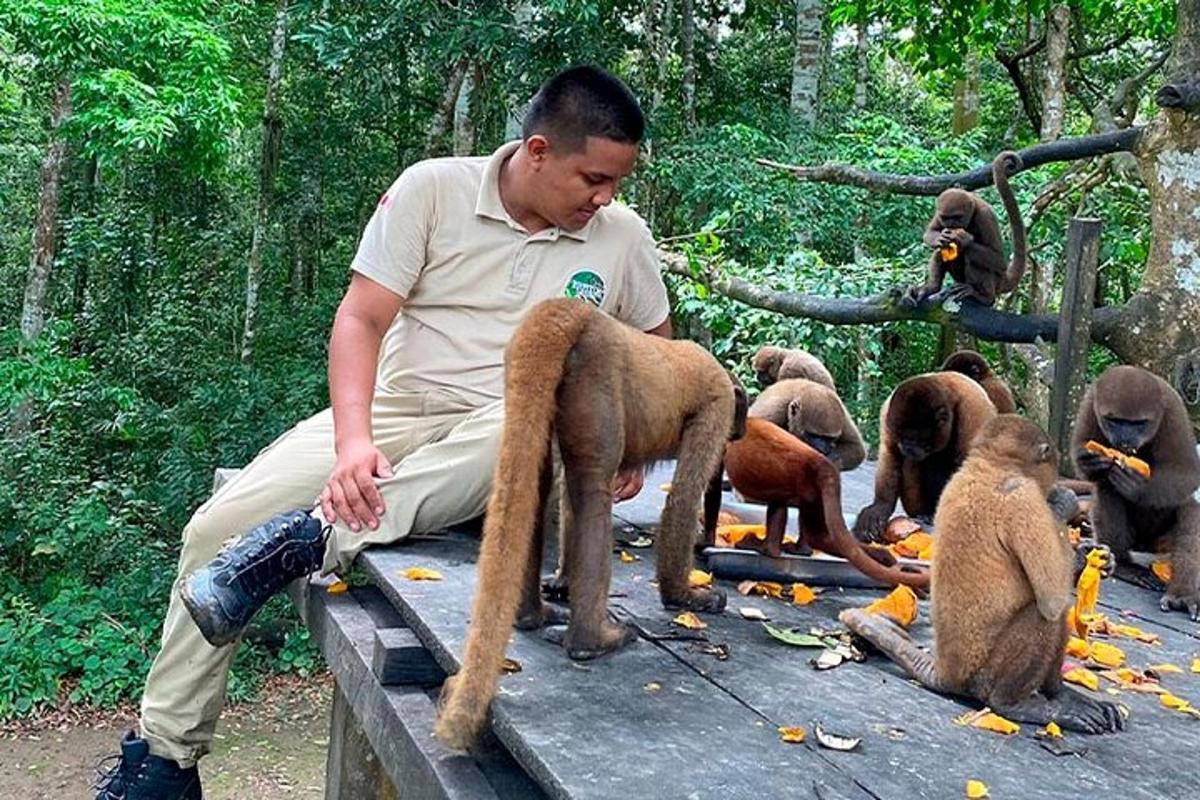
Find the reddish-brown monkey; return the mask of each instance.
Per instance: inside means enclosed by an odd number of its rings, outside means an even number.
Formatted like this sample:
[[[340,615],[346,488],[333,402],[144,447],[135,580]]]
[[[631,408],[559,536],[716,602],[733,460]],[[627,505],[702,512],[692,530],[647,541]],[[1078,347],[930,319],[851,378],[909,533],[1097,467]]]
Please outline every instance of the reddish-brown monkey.
[[[541,302],[522,322],[506,350],[505,421],[480,551],[478,585],[461,670],[447,681],[435,730],[442,742],[461,749],[470,746],[484,723],[513,623],[528,629],[563,620],[542,601],[539,577],[543,535],[541,522],[550,480],[551,437],[556,438],[562,458],[570,514],[561,522],[567,581],[570,587],[570,619],[562,642],[571,658],[593,658],[620,647],[635,638],[632,629],[609,622],[606,612],[612,559],[611,478],[619,469],[677,455],[678,460],[656,540],[659,590],[665,606],[720,612],[726,601],[720,590],[688,587],[696,522],[707,485],[719,464],[726,441],[744,428],[745,405],[735,398],[739,390],[716,360],[696,344],[647,335],[617,322],[583,301],[560,299]]]
[[[856,608],[840,613],[840,620],[903,667],[910,676],[936,692],[973,697],[1006,718],[1043,725],[1056,721],[1061,727],[1092,734],[1123,729],[1123,717],[1114,704],[1091,699],[1063,685],[1061,673],[1067,633],[1065,616],[1072,602],[1072,549],[1045,499],[1057,476],[1057,453],[1046,435],[1033,423],[1011,414],[989,420],[963,465],[947,485],[936,515],[937,555],[933,563],[931,595],[935,650],[932,655],[919,648],[902,629],[886,618]]]

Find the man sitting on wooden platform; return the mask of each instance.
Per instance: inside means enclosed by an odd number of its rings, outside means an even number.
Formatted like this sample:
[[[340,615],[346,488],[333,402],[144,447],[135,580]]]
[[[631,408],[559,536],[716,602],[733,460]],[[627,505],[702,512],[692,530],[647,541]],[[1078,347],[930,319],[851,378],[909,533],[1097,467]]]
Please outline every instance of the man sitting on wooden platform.
[[[363,235],[330,337],[330,407],[279,437],[197,511],[184,531],[177,586],[166,616],[161,647],[145,686],[139,731],[126,733],[116,765],[101,778],[97,800],[175,800],[202,796],[195,761],[207,751],[223,704],[228,673],[241,631],[264,602],[298,576],[347,568],[365,545],[398,541],[413,531],[437,530],[480,515],[486,505],[502,424],[503,350],[527,309],[552,296],[579,296],[639,330],[670,337],[669,309],[651,234],[640,216],[612,199],[635,163],[645,124],[636,100],[621,81],[597,68],[579,66],[548,80],[530,104],[521,141],[505,144],[490,157],[433,159],[413,165],[384,193]],[[643,485],[640,470],[616,476],[616,499],[632,498]]]

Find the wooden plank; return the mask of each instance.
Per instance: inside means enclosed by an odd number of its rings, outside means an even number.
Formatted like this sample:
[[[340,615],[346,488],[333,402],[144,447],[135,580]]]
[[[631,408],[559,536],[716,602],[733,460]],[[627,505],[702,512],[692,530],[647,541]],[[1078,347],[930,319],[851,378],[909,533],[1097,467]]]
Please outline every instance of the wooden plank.
[[[644,641],[594,662],[575,663],[536,633],[516,632],[507,653],[523,665],[522,672],[505,677],[493,708],[492,729],[514,756],[552,798],[661,797],[667,780],[673,797],[750,797],[769,787],[791,786],[825,798],[871,798],[847,773],[834,767],[824,755],[806,747],[784,745],[770,722],[698,674],[661,647]],[[475,585],[474,542],[445,540],[439,542],[413,541],[397,547],[364,551],[359,561],[397,606],[412,629],[448,672],[458,669]],[[397,576],[406,567],[436,564],[445,580],[435,582],[408,582]]]
[[[1101,226],[1100,220],[1091,218],[1073,218],[1069,224],[1065,260],[1064,287],[1060,313],[1053,390],[1051,400],[1049,436],[1063,454],[1070,454],[1070,436],[1086,381],[1087,357],[1091,339],[1092,315],[1096,283]],[[1062,459],[1061,468],[1065,474],[1073,474],[1070,457]]]
[[[445,673],[413,633],[407,628],[392,627],[375,629],[372,671],[377,681],[383,686],[401,685],[412,686],[440,686],[445,678]]]

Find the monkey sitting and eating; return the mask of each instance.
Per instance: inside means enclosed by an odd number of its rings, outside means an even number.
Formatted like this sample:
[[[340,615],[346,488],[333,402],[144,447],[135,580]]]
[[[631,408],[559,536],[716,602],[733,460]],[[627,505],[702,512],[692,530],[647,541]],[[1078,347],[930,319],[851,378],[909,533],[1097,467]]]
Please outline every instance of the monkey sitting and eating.
[[[952,371],[967,375],[982,386],[999,414],[1015,413],[1017,409],[1012,392],[1004,380],[996,375],[982,355],[972,350],[960,350],[951,354],[941,366],[941,371]]]
[[[667,340],[631,329],[580,300],[555,299],[537,305],[517,329],[505,352],[505,420],[480,549],[477,590],[461,670],[446,682],[435,731],[440,740],[453,747],[469,748],[484,724],[514,620],[522,630],[563,622],[563,614],[542,602],[539,577],[543,545],[542,517],[551,478],[551,438],[556,439],[564,466],[567,516],[561,523],[565,570],[570,589],[570,617],[561,642],[572,659],[594,658],[625,645],[635,637],[633,629],[610,622],[606,614],[612,555],[611,478],[619,470],[675,455],[677,463],[656,539],[658,584],[664,606],[719,613],[726,601],[721,590],[688,587],[696,525],[706,487],[719,465],[727,441],[745,432],[745,394],[713,357],[693,342]]]
[[[1082,476],[1096,485],[1096,501],[1091,514],[1098,541],[1110,548],[1115,559],[1117,576],[1148,588],[1163,588],[1153,575],[1130,562],[1129,550],[1153,551],[1160,539],[1165,539],[1172,552],[1172,576],[1160,603],[1163,610],[1185,610],[1194,622],[1200,619],[1200,505],[1193,496],[1200,484],[1200,463],[1194,433],[1182,399],[1166,381],[1143,369],[1132,366],[1114,366],[1105,371],[1083,397],[1072,437],[1075,462]],[[1085,447],[1090,440],[1148,463],[1148,477],[1125,461]]]
[[[956,285],[946,293],[948,297],[969,298],[988,306],[993,305],[997,297],[1014,289],[1023,275],[1027,264],[1026,232],[1017,203],[1008,182],[1008,175],[1023,169],[1023,162],[1015,152],[1003,151],[993,161],[993,179],[1008,216],[1012,241],[1012,260],[1005,263],[1000,225],[993,208],[976,193],[957,188],[947,189],[937,197],[935,212],[923,236],[924,243],[935,250],[930,261],[927,281],[924,285],[910,288],[906,294],[907,302],[919,302],[941,290],[947,271],[955,279]]]
[[[833,389],[808,379],[792,378],[781,380],[767,387],[751,405],[748,412],[748,417],[765,419],[785,429],[828,458],[842,471],[854,470],[866,458],[866,449],[860,432],[841,400]]]
[[[817,357],[802,349],[788,349],[772,346],[763,346],[755,354],[751,362],[759,384],[764,388],[782,380],[797,378],[807,379],[836,391],[836,387],[832,376],[826,367]]]
[[[758,499],[767,504],[765,553],[773,557],[781,556],[789,506],[798,508],[800,533],[798,548],[812,547],[847,560],[860,571],[872,578],[886,584],[906,584],[921,588],[928,586],[928,571],[907,571],[900,568],[885,550],[868,550],[849,533],[842,514],[840,474],[832,462],[802,441],[765,419],[751,417],[746,420],[745,436],[726,445],[724,466],[734,487],[746,495]],[[720,505],[706,502],[705,535],[709,547],[715,544],[715,509]],[[715,493],[719,500],[719,485],[710,486],[710,499]]]
[[[932,517],[946,484],[965,458],[973,440],[986,423],[997,414],[982,386],[958,372],[935,372],[912,377],[898,385],[881,409],[879,458],[876,471],[874,501],[860,511],[854,526],[854,534],[862,541],[876,541],[882,533],[899,499],[909,517]]]
[[[1002,415],[989,420],[964,463],[946,487],[934,521],[938,535],[937,556],[933,563],[931,598],[935,648],[932,655],[919,648],[904,630],[886,618],[860,609],[847,609],[838,616],[844,625],[882,651],[925,687],[940,693],[976,698],[998,714],[1016,721],[1042,725],[1054,722],[1066,729],[1092,734],[1121,730],[1125,725],[1121,711],[1112,703],[1092,699],[1063,685],[1061,673],[1067,636],[1066,615],[1072,604],[1072,549],[1046,501],[1057,476],[1057,452],[1036,424],[1013,415]]]

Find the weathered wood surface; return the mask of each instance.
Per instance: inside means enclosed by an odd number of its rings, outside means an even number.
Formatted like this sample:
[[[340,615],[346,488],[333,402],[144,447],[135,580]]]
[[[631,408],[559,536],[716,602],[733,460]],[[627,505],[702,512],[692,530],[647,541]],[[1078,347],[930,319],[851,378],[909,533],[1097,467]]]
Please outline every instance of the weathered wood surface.
[[[1056,798],[1104,795],[1144,798],[1200,796],[1200,773],[1191,768],[1200,740],[1200,721],[1168,710],[1149,694],[1100,695],[1130,706],[1130,729],[1119,735],[1088,737],[1067,733],[1067,743],[1087,753],[1060,758],[1041,748],[1029,724],[1011,738],[955,725],[951,720],[974,706],[930,693],[908,681],[882,657],[817,673],[807,663],[816,652],[783,645],[737,611],[753,605],[787,628],[833,627],[840,609],[865,604],[881,591],[830,589],[809,607],[795,607],[778,599],[742,597],[726,582],[730,608],[723,615],[704,615],[708,643],[728,645],[731,655],[725,662],[703,653],[693,639],[640,640],[626,650],[589,663],[575,663],[537,634],[515,632],[508,652],[524,669],[503,679],[493,710],[494,734],[549,796],[559,798],[659,797],[718,798],[793,795],[804,797],[929,798],[962,797],[967,779],[984,780],[995,797]],[[453,533],[366,551],[359,561],[444,670],[456,671],[462,652],[475,585],[476,541]],[[1200,652],[1200,628],[1181,614],[1160,613],[1155,594],[1109,580],[1102,587],[1101,602],[1114,620],[1125,611],[1136,625],[1163,636],[1158,647],[1117,639],[1134,667],[1167,662],[1187,669]],[[611,607],[613,614],[655,634],[678,631],[657,599],[651,550],[628,550],[640,559],[629,565],[614,557]],[[669,471],[650,475],[641,497],[615,509],[617,538],[631,539],[656,526]],[[845,476],[843,500],[848,519],[872,498],[871,464]],[[836,733],[864,738],[859,752],[841,753],[818,748],[811,735],[815,722]],[[1200,706],[1200,675],[1187,673],[1163,678],[1170,691]],[[445,575],[441,582],[411,582],[398,575],[409,566],[435,567]],[[810,730],[809,743],[794,746],[780,742],[776,727],[801,724]],[[924,602],[913,632],[919,642],[931,642]]]

